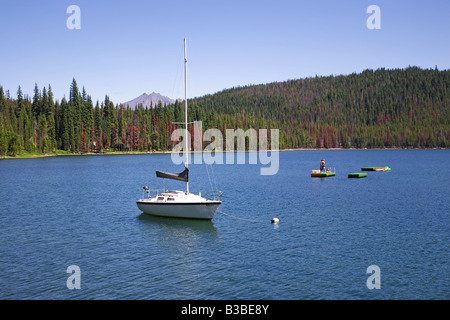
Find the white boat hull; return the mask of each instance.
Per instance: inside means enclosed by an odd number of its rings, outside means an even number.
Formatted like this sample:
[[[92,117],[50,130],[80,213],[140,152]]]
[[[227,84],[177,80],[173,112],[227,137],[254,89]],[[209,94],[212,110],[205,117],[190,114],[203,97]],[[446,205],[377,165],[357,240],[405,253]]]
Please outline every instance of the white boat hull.
[[[210,220],[213,218],[221,203],[220,201],[216,201],[208,200],[204,202],[188,202],[184,203],[178,202],[175,203],[159,202],[146,199],[141,199],[136,201],[138,208],[143,212],[150,215],[166,217],[180,218],[195,219]]]

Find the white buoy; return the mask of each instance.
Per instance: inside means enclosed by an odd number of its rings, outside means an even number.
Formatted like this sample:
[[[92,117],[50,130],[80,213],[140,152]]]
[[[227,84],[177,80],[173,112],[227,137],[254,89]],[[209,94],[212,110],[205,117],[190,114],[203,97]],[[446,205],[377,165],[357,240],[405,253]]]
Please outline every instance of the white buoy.
[[[276,224],[280,223],[279,222],[279,219],[275,217],[271,219],[271,223]]]

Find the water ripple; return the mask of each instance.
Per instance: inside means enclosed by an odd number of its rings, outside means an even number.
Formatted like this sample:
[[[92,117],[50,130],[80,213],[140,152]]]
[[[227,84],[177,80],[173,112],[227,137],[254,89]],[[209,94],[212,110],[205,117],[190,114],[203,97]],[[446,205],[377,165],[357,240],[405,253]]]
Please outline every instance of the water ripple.
[[[142,185],[158,182],[142,173],[142,167],[166,168],[169,156],[154,157],[145,155],[96,157],[60,157],[45,159],[0,161],[0,227],[0,298],[5,299],[434,299],[448,299],[449,216],[448,187],[449,169],[443,168],[440,179],[430,179],[428,168],[440,166],[440,159],[448,157],[449,150],[360,150],[356,151],[317,151],[280,153],[280,172],[274,176],[259,176],[259,167],[252,165],[219,165],[214,170],[217,181],[225,193],[221,210],[235,216],[265,222],[253,223],[217,214],[212,222],[183,220],[152,217],[140,213],[134,202],[140,195]],[[390,165],[393,169],[390,173],[371,173],[366,179],[347,179],[345,173],[373,163]],[[337,176],[329,179],[311,179],[309,172],[323,156],[339,170]],[[379,265],[382,272],[382,290],[368,290],[366,268],[373,264]],[[66,267],[77,264],[81,270],[81,290],[68,290]],[[193,192],[207,192],[198,187],[208,179],[202,166],[193,165],[191,171]],[[279,217],[280,225],[269,224],[271,217]]]

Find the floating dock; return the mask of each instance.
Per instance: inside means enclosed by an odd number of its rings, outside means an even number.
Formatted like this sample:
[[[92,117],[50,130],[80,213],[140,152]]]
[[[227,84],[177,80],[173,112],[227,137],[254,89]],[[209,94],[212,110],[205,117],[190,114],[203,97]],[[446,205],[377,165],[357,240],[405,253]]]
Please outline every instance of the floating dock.
[[[311,177],[329,177],[334,176],[337,174],[334,172],[320,172],[320,170],[313,170],[311,174]]]
[[[363,171],[391,171],[391,168],[387,167],[389,166],[386,166],[382,167],[364,167],[360,169]]]
[[[348,178],[363,178],[367,177],[367,173],[349,173],[348,176]]]

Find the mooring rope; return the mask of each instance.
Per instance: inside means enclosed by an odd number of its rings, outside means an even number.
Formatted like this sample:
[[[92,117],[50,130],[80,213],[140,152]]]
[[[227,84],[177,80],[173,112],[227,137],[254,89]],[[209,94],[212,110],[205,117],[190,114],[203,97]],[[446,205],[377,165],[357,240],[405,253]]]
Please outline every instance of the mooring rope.
[[[265,221],[259,220],[255,220],[242,218],[231,215],[223,212],[219,210],[216,211],[224,215],[237,219],[246,221],[251,222],[263,222]]]

